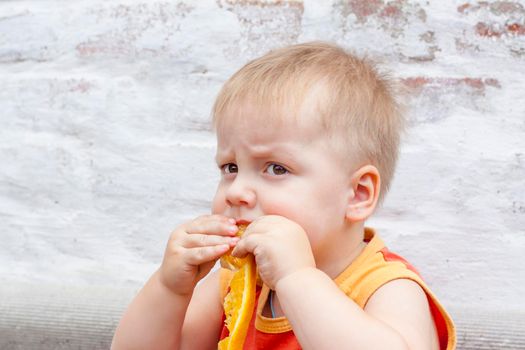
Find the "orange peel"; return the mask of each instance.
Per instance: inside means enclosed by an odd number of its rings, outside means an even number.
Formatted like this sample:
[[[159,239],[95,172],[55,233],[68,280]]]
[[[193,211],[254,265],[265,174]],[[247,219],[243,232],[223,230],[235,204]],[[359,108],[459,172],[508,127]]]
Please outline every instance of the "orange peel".
[[[225,314],[225,322],[226,326],[229,331],[229,336],[221,340],[218,344],[218,350],[242,350],[252,316],[255,303],[257,273],[254,255],[250,254],[243,258],[232,257],[231,251],[219,259],[222,267],[230,269],[234,272],[229,284],[228,292],[224,299],[223,306]],[[237,236],[242,236],[247,225],[239,225]]]

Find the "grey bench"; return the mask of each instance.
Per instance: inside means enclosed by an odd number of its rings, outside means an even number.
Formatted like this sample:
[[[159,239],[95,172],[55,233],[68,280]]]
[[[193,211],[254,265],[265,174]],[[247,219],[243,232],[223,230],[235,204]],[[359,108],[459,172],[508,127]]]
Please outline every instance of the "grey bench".
[[[45,350],[66,349],[109,349],[113,332],[124,309],[134,295],[136,290],[111,287],[75,287],[55,285],[4,284],[0,291],[0,350],[31,349]],[[495,310],[472,309],[453,307],[450,311],[456,323],[458,331],[458,349],[472,350],[497,349],[525,349],[525,312],[516,310],[502,312]]]

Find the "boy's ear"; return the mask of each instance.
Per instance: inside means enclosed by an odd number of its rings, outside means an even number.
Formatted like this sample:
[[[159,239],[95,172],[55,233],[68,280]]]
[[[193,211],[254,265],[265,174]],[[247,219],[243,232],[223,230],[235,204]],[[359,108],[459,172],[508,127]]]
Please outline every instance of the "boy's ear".
[[[347,208],[346,213],[346,218],[352,222],[364,221],[371,216],[375,209],[379,198],[381,183],[379,171],[374,165],[365,165],[354,172],[351,177],[351,187],[349,193]]]

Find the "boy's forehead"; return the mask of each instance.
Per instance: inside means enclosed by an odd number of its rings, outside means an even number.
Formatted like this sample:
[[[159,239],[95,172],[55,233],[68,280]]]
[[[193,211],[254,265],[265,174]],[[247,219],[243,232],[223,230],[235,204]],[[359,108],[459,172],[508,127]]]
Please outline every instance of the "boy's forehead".
[[[301,152],[312,147],[320,147],[324,149],[324,152],[333,152],[340,154],[337,139],[328,131],[324,130],[318,121],[311,120],[309,121],[301,120],[291,117],[285,117],[277,119],[271,118],[264,119],[261,114],[253,114],[245,118],[231,118],[223,120],[217,125],[217,157],[227,157],[236,152],[237,147],[253,154],[266,155],[277,153],[281,154],[288,151],[295,152]]]
[[[307,129],[316,130],[322,128],[321,105],[323,99],[321,95],[319,87],[317,87],[304,94],[301,99],[291,96],[281,96],[275,99],[265,101],[261,100],[256,97],[246,97],[232,103],[216,117],[216,127],[218,133],[222,131],[234,128],[236,129],[271,128],[275,130],[282,128],[293,130],[307,131]]]
[[[296,115],[296,112],[288,110],[281,110],[258,108],[252,106],[220,119],[217,125],[217,136],[219,141],[228,139],[234,134],[250,135],[251,140],[255,142],[262,142],[266,139],[274,139],[279,137],[300,140],[315,137],[319,132],[321,128],[318,122],[310,117],[306,118]]]

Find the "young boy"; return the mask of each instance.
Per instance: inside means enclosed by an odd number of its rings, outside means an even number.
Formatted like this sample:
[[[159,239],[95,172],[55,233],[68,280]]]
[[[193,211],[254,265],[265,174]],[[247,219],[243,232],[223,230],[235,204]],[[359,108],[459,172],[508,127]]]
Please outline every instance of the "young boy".
[[[387,250],[378,235],[364,224],[384,197],[393,176],[403,119],[387,81],[366,62],[331,44],[314,42],[276,50],[247,64],[225,83],[214,106],[213,115],[218,140],[216,160],[222,175],[213,203],[212,215],[201,216],[178,227],[169,239],[162,264],[130,305],[119,324],[113,342],[113,349],[216,349],[219,339],[225,337],[222,303],[230,272],[222,269],[210,273],[216,261],[232,247],[234,256],[254,255],[263,285],[257,289],[256,305],[244,349],[455,349],[455,331],[451,319],[413,268],[403,259]],[[235,237],[238,223],[249,223],[242,239]]]

